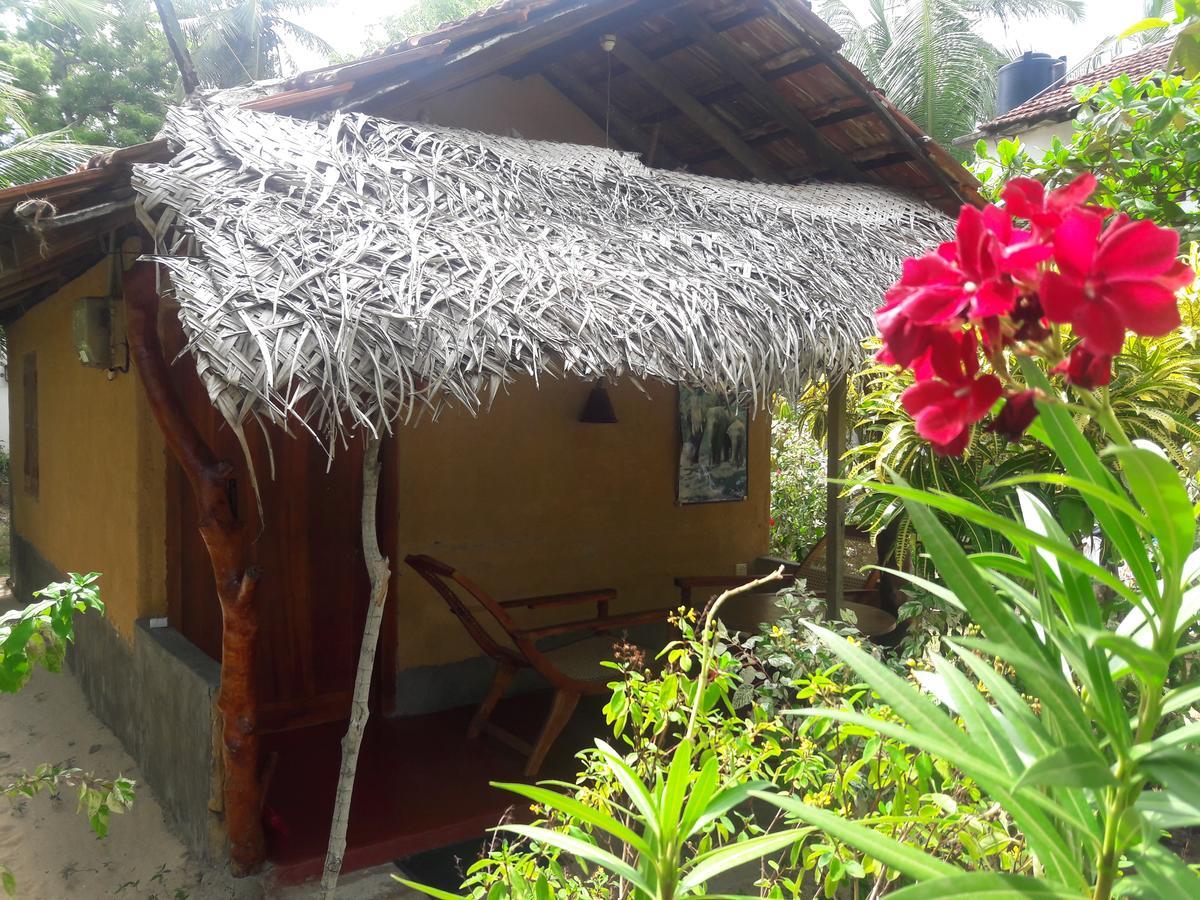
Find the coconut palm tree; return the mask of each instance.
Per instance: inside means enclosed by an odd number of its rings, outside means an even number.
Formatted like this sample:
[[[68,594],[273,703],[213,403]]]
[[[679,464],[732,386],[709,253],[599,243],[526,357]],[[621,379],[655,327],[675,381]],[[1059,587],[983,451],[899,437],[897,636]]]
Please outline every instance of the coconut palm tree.
[[[188,39],[197,71],[203,82],[221,87],[229,87],[253,81],[281,76],[293,67],[287,51],[288,41],[328,57],[334,55],[334,48],[320,36],[299,24],[298,16],[326,4],[329,0],[223,0],[213,3],[202,0],[187,0],[179,4],[180,23]]]
[[[75,143],[65,131],[35,134],[25,118],[23,105],[29,99],[25,92],[15,86],[12,72],[0,65],[0,189],[28,183],[68,172],[86,162],[91,156],[105,148]]]
[[[861,20],[846,0],[820,0],[816,10],[847,40],[841,52],[862,69],[902,111],[911,117],[930,135],[945,145],[990,117],[994,108],[996,70],[1011,59],[1011,54],[988,40],[981,32],[981,26],[990,20],[1005,23],[1037,16],[1063,15],[1075,22],[1083,13],[1083,0],[867,0],[865,21]]]

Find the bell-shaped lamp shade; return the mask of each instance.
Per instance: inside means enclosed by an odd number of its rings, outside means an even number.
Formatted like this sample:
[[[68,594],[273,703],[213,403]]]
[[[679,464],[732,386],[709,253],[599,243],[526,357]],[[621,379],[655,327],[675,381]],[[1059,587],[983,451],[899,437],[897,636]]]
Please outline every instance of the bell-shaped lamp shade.
[[[616,424],[618,420],[610,398],[602,382],[597,382],[590,392],[579,418],[580,423],[603,424]]]

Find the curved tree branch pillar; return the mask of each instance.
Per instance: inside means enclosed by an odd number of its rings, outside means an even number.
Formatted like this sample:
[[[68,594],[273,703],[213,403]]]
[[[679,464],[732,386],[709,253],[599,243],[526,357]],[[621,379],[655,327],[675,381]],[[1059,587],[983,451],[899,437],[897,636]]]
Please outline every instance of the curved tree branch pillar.
[[[255,731],[257,703],[254,673],[260,614],[254,598],[260,572],[247,564],[247,545],[242,527],[232,512],[227,490],[232,464],[218,460],[187,414],[173,388],[159,338],[157,322],[158,305],[154,265],[138,263],[124,275],[128,345],[154,415],[170,448],[191,484],[199,512],[198,526],[210,557],[222,613],[222,657],[218,707],[222,715],[223,799],[231,865],[234,875],[250,874],[264,861],[265,849],[262,825],[262,786],[259,774],[259,739]]]
[[[350,723],[342,741],[342,760],[329,841],[322,879],[323,897],[329,900],[334,897],[345,851],[351,802],[359,753],[366,724],[369,717],[369,697],[376,654],[390,578],[389,563],[379,545],[376,520],[381,467],[379,438],[368,435],[364,452],[363,475],[362,538],[364,557],[370,578],[371,600],[367,613],[353,693]]]

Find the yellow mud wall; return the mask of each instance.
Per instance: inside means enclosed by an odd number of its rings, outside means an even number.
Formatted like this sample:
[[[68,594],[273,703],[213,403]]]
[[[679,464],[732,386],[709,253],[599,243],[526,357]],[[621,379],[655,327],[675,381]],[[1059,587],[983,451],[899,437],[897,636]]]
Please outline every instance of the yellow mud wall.
[[[491,410],[476,418],[459,411],[399,432],[398,457],[400,493],[397,565],[410,553],[426,553],[451,564],[500,599],[610,586],[620,591],[613,612],[677,605],[679,596],[672,579],[679,575],[734,574],[736,565],[767,552],[769,543],[769,415],[760,411],[750,422],[748,445],[748,500],[683,506],[675,501],[680,448],[675,386],[648,384],[648,395],[628,381],[608,389],[620,422],[608,426],[577,421],[591,386],[575,379],[543,381],[540,391],[531,381],[521,381],[497,397]],[[411,569],[401,564],[396,599],[400,615],[398,667],[438,664],[477,655],[478,650],[441,598]],[[593,607],[566,612],[555,609],[553,621],[591,616]],[[537,621],[526,612],[522,621]]]
[[[517,79],[496,74],[417,104],[388,105],[385,98],[368,110],[373,114],[400,121],[422,121],[506,136],[518,135],[527,139],[559,141],[604,146],[604,131],[539,74]]]
[[[166,614],[165,501],[165,448],[135,371],[118,374],[111,381],[104,370],[84,367],[74,351],[72,323],[74,300],[108,293],[108,262],[103,262],[34,307],[8,327],[9,376],[12,417],[13,530],[57,569],[64,572],[101,572],[101,595],[107,606],[107,619],[127,641],[132,639],[134,621],[141,617]],[[36,494],[30,491],[24,476],[24,359],[29,352],[36,352],[39,481]],[[113,330],[119,344],[124,331],[119,316]],[[122,362],[122,348],[116,349],[117,363]],[[21,585],[22,589],[36,589],[40,585]]]

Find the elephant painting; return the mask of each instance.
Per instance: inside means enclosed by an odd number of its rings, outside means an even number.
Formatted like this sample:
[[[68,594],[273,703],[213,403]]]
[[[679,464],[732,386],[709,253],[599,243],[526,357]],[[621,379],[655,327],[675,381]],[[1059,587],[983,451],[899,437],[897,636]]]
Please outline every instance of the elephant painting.
[[[725,438],[730,454],[730,458],[735,466],[740,467],[746,465],[746,424],[742,419],[734,418],[730,423],[727,429]]]
[[[680,503],[696,503],[746,499],[747,494],[747,463],[748,415],[745,407],[723,396],[693,388],[681,387],[679,397],[680,444],[678,494]]]

